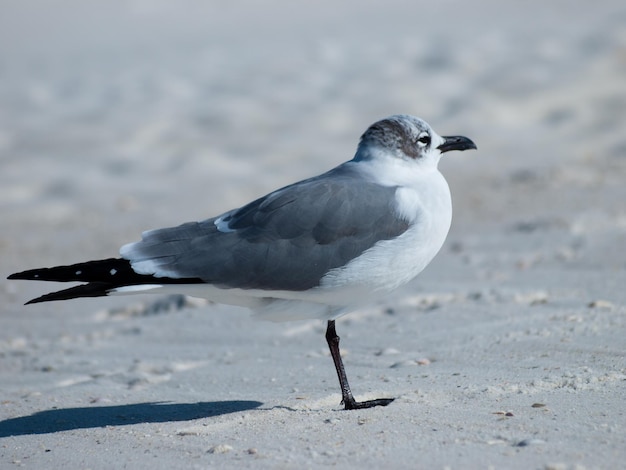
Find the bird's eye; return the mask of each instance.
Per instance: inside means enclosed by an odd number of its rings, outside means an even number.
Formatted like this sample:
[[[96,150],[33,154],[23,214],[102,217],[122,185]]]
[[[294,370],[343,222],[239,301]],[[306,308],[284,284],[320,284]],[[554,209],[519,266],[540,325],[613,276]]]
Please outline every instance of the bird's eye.
[[[431,142],[431,137],[427,133],[423,133],[418,137],[417,141],[417,145],[421,147],[425,147],[429,145]]]

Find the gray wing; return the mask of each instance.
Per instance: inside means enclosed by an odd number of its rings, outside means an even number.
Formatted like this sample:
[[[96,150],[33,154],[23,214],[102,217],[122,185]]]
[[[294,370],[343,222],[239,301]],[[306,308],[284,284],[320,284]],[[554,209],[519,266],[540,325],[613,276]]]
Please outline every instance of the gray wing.
[[[197,278],[220,287],[232,288],[300,291],[315,287],[329,270],[342,266],[380,241],[396,237],[408,229],[408,223],[397,214],[395,207],[395,187],[386,187],[362,180],[351,171],[339,167],[323,175],[288,186],[219,217],[144,233],[142,241],[124,246],[121,251],[122,256],[130,261],[135,271],[160,277],[181,278]]]

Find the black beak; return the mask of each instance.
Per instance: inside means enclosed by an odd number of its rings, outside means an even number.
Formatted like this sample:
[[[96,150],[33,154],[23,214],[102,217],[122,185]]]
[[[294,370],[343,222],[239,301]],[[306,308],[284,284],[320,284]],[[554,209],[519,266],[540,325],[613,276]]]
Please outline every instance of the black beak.
[[[477,147],[473,141],[466,137],[462,136],[443,136],[444,143],[437,147],[441,153],[447,152],[452,150],[456,150],[461,151],[471,149],[477,149]]]

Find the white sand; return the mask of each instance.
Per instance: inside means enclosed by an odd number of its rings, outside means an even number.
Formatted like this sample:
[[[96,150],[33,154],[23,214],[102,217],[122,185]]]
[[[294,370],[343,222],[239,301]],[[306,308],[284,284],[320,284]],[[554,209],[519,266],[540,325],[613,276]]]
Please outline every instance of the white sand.
[[[156,297],[90,299],[23,307],[21,303],[56,286],[4,280],[0,285],[0,468],[375,468],[454,468],[571,469],[618,468],[626,458],[626,11],[620,1],[592,2],[436,2],[425,4],[402,2],[317,2],[308,7],[285,1],[195,2],[133,1],[83,2],[72,0],[54,8],[47,2],[4,2],[0,16],[0,252],[3,278],[17,270],[115,255],[120,245],[136,239],[143,230],[214,215],[289,182],[318,173],[352,157],[359,134],[374,120],[399,112],[421,115],[441,134],[464,134],[475,140],[480,151],[451,154],[441,163],[452,189],[455,211],[452,231],[442,252],[416,282],[379,304],[338,321],[348,374],[356,397],[397,396],[388,408],[344,412],[320,322],[278,324],[255,322],[240,308],[198,304],[163,312],[155,308]]]

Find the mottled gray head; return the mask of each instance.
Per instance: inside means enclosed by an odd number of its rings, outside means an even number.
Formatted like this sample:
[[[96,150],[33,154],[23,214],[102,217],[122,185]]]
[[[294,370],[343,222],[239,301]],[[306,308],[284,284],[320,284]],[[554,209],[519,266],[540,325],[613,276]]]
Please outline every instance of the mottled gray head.
[[[408,115],[393,115],[371,125],[362,136],[357,151],[357,158],[367,158],[367,154],[370,154],[372,150],[381,150],[392,153],[399,158],[417,160],[433,155],[438,157],[442,153],[452,150],[459,150],[476,149],[476,145],[468,138],[461,136],[452,136],[442,137],[433,131],[429,124],[419,118]]]

